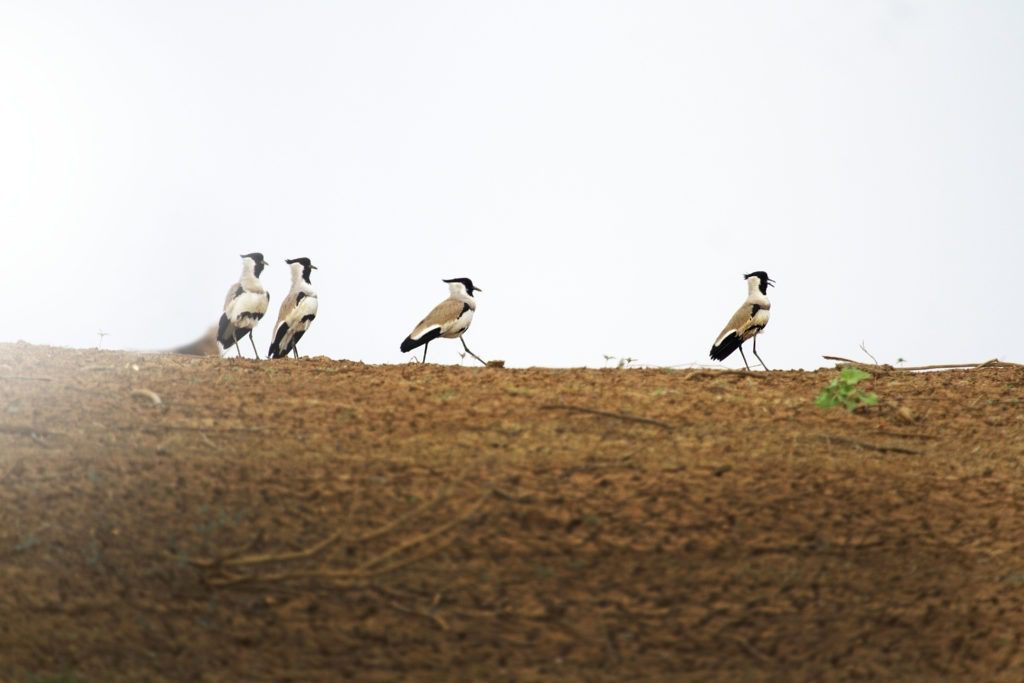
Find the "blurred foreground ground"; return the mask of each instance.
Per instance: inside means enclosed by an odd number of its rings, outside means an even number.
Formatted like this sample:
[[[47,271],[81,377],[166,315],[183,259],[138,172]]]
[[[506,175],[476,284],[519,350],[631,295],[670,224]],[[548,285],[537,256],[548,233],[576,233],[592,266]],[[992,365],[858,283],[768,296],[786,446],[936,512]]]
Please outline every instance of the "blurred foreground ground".
[[[880,372],[868,383],[882,403],[857,414],[817,409],[812,399],[835,371],[752,373],[703,371],[507,369],[426,365],[370,366],[319,358],[271,362],[61,349],[0,344],[0,681],[31,681],[54,675],[77,681],[513,681],[1024,680],[1024,368],[997,368],[922,374]]]

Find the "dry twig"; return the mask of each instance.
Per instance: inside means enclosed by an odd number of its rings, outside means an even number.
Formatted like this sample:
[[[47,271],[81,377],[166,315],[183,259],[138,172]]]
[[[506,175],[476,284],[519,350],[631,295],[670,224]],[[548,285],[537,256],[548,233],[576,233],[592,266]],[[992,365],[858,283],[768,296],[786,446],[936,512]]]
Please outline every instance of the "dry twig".
[[[160,396],[156,393],[148,389],[134,389],[130,395],[134,398],[145,398],[150,400],[154,406],[158,407],[163,405],[163,402]]]
[[[415,607],[408,607],[403,605],[397,600],[395,595],[389,591],[384,590],[378,587],[373,587],[370,589],[384,599],[384,604],[397,611],[414,616],[418,616],[431,621],[443,631],[448,631],[449,627],[446,621],[432,611],[419,609]]]
[[[875,434],[905,438],[909,438],[925,440],[938,440],[940,437],[934,435],[915,433],[881,430],[873,430]]]
[[[968,369],[998,367],[1022,367],[1021,364],[992,359],[984,362],[976,363],[948,364],[941,364],[918,366],[895,367],[887,365],[874,365],[842,357],[827,355],[823,355],[824,359],[870,368],[883,368],[887,370],[902,372],[908,372],[928,370],[957,369]]]
[[[298,570],[259,574],[227,574],[222,578],[209,579],[207,583],[212,586],[221,587],[250,583],[269,584],[304,579],[320,579],[329,581],[335,586],[341,588],[371,588],[371,579],[386,575],[430,557],[451,545],[458,537],[452,536],[420,553],[404,558],[393,563],[373,570],[360,572],[355,570],[323,568],[306,570]]]
[[[227,566],[241,566],[283,562],[313,557],[343,538],[344,534],[340,530],[306,548],[295,551],[279,553],[267,553],[233,556],[229,555],[221,558],[195,558],[189,561],[195,566],[204,567]],[[451,486],[448,486],[436,496],[388,523],[364,534],[352,541],[356,543],[365,543],[385,535],[409,521],[421,515],[439,504],[450,496]],[[249,544],[246,550],[254,545],[254,542]],[[262,537],[262,530],[257,538]]]
[[[991,360],[979,363],[953,364],[945,364],[905,367],[898,368],[899,370],[904,371],[935,370],[942,369],[980,368],[1001,367],[1022,367],[1022,364],[991,359]]]
[[[464,511],[448,522],[424,533],[407,540],[368,560],[357,567],[356,571],[362,573],[392,557],[412,548],[422,544],[448,531],[464,521],[474,514],[492,494],[489,490],[486,494],[482,495]]]
[[[539,407],[542,409],[574,411],[627,421],[631,421],[656,426],[671,431],[674,429],[671,425],[665,422],[649,418],[620,413],[564,404],[546,404]]]
[[[913,455],[920,455],[921,451],[895,446],[885,446],[872,444],[844,437],[822,434],[818,437],[830,442],[834,442],[868,450],[872,450],[880,452],[892,452]]]
[[[860,345],[860,349],[873,361],[875,365],[879,365],[877,360],[866,348],[865,342],[863,340]]]
[[[518,495],[506,491],[497,487],[492,487],[492,492],[497,498],[511,502],[527,504],[536,502],[535,498],[532,494]]]
[[[447,522],[389,548],[352,569],[323,567],[310,569],[300,569],[258,574],[224,574],[220,577],[212,578],[207,581],[210,586],[223,587],[248,583],[268,584],[303,579],[316,579],[329,580],[335,587],[346,588],[369,587],[373,578],[392,573],[407,566],[433,556],[456,541],[460,537],[453,535],[419,552],[412,553],[403,558],[395,559],[402,554],[420,547],[450,531],[474,515],[493,494],[489,489],[460,513]],[[337,539],[333,535],[305,550],[275,555],[255,555],[238,558],[227,558],[219,561],[204,559],[191,560],[192,564],[200,567],[222,569],[226,565],[234,566],[260,564],[267,562],[309,558]],[[408,514],[393,522],[362,536],[363,539],[378,537],[408,519]],[[433,499],[428,505],[436,504],[437,499]]]
[[[843,357],[827,355],[823,355],[823,359],[830,360],[855,365],[868,367],[872,367],[871,364],[866,363]]]

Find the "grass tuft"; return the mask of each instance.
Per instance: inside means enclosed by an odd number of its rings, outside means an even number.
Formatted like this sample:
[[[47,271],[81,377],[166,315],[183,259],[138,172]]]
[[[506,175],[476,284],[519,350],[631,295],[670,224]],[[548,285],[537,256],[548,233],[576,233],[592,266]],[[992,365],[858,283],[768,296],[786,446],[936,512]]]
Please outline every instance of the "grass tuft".
[[[846,366],[840,372],[839,376],[833,379],[816,397],[815,404],[822,408],[831,408],[841,406],[852,412],[861,406],[877,404],[879,399],[875,392],[866,392],[857,387],[858,383],[865,379],[869,379],[872,375],[856,367]]]

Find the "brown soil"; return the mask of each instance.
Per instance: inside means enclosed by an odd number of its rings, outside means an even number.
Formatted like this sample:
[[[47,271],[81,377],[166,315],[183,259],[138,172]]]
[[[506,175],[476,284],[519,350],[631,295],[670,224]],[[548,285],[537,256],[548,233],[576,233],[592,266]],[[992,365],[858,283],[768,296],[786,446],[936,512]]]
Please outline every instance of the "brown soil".
[[[419,680],[510,681],[1024,680],[1024,367],[919,374],[882,370],[869,383],[881,405],[851,412],[815,408],[812,398],[835,371],[751,373],[704,371],[461,368],[432,365],[369,366],[320,358],[271,362],[57,349],[0,344],[0,681],[266,681]]]

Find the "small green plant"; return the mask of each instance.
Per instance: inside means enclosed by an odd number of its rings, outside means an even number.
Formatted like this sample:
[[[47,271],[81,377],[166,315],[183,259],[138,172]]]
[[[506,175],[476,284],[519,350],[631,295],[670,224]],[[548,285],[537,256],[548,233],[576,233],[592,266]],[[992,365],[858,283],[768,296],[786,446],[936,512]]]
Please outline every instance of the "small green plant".
[[[858,382],[871,377],[870,374],[856,367],[847,366],[842,368],[838,377],[832,380],[816,397],[815,404],[822,408],[829,408],[840,406],[852,411],[861,406],[868,405],[874,405],[878,403],[878,396],[873,392],[866,392],[857,387]]]

